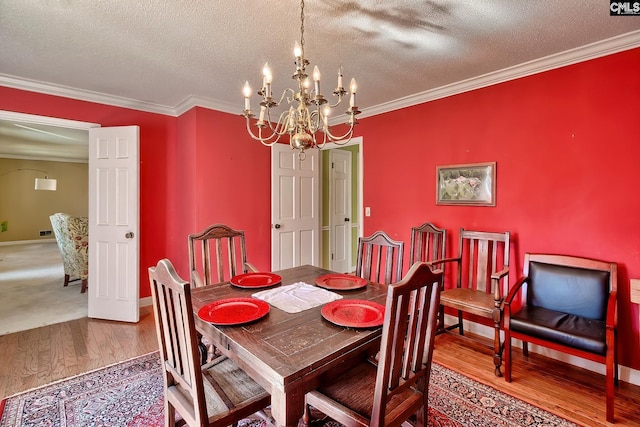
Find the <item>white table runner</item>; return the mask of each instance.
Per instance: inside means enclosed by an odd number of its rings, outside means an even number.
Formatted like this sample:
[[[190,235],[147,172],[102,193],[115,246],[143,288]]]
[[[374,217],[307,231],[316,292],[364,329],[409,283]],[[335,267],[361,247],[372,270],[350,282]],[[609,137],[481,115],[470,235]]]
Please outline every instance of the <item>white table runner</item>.
[[[267,302],[277,308],[289,313],[297,313],[342,298],[339,294],[302,282],[298,282],[291,285],[282,286],[254,293],[252,296]]]

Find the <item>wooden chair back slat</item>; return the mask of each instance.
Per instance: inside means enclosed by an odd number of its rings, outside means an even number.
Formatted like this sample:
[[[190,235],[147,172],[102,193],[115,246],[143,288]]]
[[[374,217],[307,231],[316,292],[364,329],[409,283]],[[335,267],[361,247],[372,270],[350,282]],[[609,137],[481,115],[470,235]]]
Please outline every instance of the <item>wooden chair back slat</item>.
[[[461,229],[459,245],[459,257],[463,260],[458,265],[458,275],[459,281],[458,286],[488,293],[497,293],[492,284],[491,275],[509,266],[509,254],[510,248],[509,233],[478,232]],[[508,291],[507,277],[501,283],[502,287],[498,291],[504,297]],[[466,281],[461,280],[466,271]]]
[[[224,224],[213,224],[202,231],[188,236],[191,278],[195,286],[204,286],[224,282],[239,274],[248,272],[245,237],[244,231],[232,229]],[[200,266],[196,261],[198,252],[200,252],[202,261]]]
[[[421,261],[428,262],[445,258],[446,254],[446,230],[437,227],[431,223],[425,223],[420,226],[412,228],[410,252],[410,266],[416,262]]]
[[[403,260],[404,242],[392,240],[387,234],[382,231],[378,231],[370,236],[359,238],[358,253],[356,267],[356,275],[375,282],[388,284],[394,281],[399,281],[402,276],[402,266]]]

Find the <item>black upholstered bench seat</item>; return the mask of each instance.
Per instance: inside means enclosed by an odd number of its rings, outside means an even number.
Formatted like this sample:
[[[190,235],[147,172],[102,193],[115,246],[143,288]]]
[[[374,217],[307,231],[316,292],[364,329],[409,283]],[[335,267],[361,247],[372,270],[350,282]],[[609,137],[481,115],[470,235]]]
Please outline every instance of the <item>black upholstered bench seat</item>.
[[[538,307],[526,306],[511,316],[510,329],[537,338],[593,353],[606,355],[606,327],[605,322]]]

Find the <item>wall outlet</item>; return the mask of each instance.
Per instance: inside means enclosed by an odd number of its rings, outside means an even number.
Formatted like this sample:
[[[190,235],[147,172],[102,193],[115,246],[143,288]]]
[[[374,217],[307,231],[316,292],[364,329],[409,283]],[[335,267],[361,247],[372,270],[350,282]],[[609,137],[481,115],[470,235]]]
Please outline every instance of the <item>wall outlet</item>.
[[[370,217],[371,215],[371,208],[369,207],[365,207],[365,215],[366,217]]]
[[[640,304],[640,279],[631,279],[630,282],[630,298],[631,302],[636,304]]]

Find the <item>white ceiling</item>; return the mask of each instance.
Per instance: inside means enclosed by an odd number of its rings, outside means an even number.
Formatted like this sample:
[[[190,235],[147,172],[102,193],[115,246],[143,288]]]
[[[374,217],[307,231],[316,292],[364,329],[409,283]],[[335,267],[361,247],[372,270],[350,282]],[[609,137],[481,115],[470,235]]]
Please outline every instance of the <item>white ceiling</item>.
[[[75,0],[0,0],[0,84],[178,116],[195,104],[239,114],[243,107],[241,88],[247,79],[255,90],[259,89],[262,65],[268,61],[273,70],[275,94],[293,85],[293,42],[300,39],[300,3],[295,0],[113,0],[97,1]],[[511,78],[630,48],[640,46],[640,16],[610,17],[608,0],[307,0],[305,6],[305,53],[312,66],[318,65],[322,74],[322,90],[328,98],[337,84],[337,69],[343,63],[346,84],[352,76],[358,80],[358,105],[365,116]],[[17,129],[1,126],[0,139]]]

